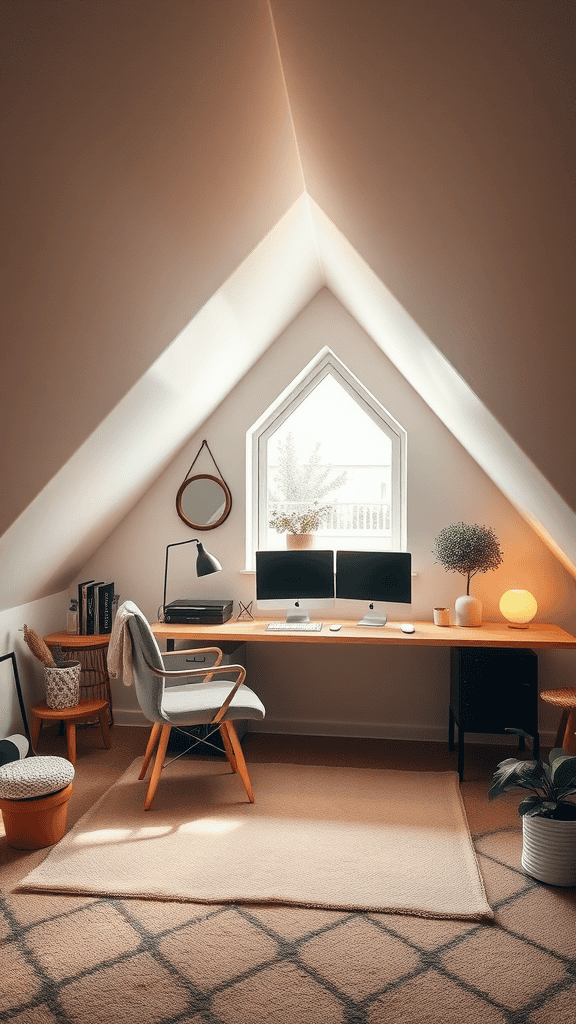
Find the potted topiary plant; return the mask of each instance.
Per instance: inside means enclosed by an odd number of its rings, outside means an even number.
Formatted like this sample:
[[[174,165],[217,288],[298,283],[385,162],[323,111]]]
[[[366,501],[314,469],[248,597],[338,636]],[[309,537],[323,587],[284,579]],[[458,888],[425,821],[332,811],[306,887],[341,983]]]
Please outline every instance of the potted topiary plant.
[[[458,522],[442,529],[435,540],[434,554],[437,560],[449,571],[459,572],[467,577],[466,595],[457,598],[455,604],[456,626],[475,627],[482,625],[482,606],[480,600],[470,595],[470,580],[478,572],[482,573],[497,568],[504,559],[496,536],[491,527],[466,524],[462,522]]]
[[[523,839],[522,866],[527,873],[538,880],[559,886],[576,886],[576,756],[567,755],[561,748],[553,748],[546,763],[541,757],[523,760],[508,758],[498,764],[488,796],[490,800],[509,790],[527,791],[517,809],[522,817]],[[505,731],[533,740],[524,730],[510,728]]]

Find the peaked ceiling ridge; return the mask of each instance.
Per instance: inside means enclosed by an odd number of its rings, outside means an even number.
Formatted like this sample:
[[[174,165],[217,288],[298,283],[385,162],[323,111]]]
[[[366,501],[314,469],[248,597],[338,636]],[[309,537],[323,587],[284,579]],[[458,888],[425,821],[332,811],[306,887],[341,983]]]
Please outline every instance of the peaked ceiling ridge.
[[[288,91],[282,56],[277,31],[274,17],[271,6],[270,0],[267,0],[271,28],[277,55],[279,70],[286,101],[293,138],[304,191],[306,192],[307,188],[303,165],[292,111],[292,107]]]

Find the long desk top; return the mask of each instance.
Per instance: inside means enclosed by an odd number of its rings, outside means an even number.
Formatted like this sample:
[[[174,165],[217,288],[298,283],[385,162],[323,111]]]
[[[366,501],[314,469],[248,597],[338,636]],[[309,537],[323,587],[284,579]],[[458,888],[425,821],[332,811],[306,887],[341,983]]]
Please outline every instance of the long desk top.
[[[440,627],[431,622],[414,621],[415,632],[407,635],[401,631],[399,622],[389,622],[383,627],[360,627],[355,620],[322,619],[323,625],[321,632],[284,632],[266,631],[268,619],[240,620],[231,619],[222,625],[203,625],[152,623],[152,631],[158,641],[222,642],[227,641],[247,642],[363,644],[446,647],[465,647],[549,648],[576,649],[576,638],[556,625],[547,623],[534,623],[523,629],[510,628],[506,623],[488,622],[477,628],[452,626]],[[342,627],[338,632],[330,631],[328,626],[333,622],[340,622]]]

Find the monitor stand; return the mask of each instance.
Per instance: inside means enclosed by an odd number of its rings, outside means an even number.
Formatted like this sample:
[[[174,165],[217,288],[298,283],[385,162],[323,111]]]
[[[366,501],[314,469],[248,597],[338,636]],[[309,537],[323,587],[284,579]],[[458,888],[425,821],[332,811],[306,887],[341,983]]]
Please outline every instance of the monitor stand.
[[[311,621],[309,615],[307,611],[299,611],[287,611],[285,621],[295,623],[308,623]]]
[[[307,608],[300,608],[300,602],[296,600],[291,608],[286,608],[286,623],[310,623],[311,619],[307,612]]]
[[[387,616],[385,612],[375,612],[373,602],[369,606],[369,610],[357,624],[358,626],[380,627],[385,626],[387,622]]]

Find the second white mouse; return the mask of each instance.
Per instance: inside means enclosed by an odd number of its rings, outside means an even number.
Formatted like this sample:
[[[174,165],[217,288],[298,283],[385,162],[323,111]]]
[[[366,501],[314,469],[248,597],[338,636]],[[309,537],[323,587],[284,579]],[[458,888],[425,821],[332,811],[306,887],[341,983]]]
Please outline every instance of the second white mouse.
[[[412,623],[401,623],[400,626],[401,631],[405,633],[415,633],[415,628]]]
[[[341,624],[335,623],[329,626],[330,631],[339,631],[341,628]]]

